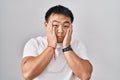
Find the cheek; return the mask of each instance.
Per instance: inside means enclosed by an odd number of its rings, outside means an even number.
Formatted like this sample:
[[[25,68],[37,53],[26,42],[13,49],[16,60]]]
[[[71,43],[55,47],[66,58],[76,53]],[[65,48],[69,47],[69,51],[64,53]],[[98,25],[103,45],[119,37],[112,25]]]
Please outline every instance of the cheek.
[[[63,29],[64,31],[64,35],[66,35],[67,31],[67,29]]]

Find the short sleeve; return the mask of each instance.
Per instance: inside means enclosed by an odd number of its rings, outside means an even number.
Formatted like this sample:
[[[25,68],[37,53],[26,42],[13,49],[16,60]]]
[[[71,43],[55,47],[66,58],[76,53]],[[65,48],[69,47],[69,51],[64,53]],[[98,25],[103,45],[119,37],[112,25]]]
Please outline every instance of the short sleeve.
[[[75,51],[77,55],[83,59],[90,60],[88,59],[87,50],[83,43],[79,41],[77,41],[76,46],[76,47]]]
[[[38,47],[37,40],[36,40],[32,38],[32,39],[29,40],[25,45],[23,53],[23,58],[27,56],[37,56],[38,55],[37,50]]]

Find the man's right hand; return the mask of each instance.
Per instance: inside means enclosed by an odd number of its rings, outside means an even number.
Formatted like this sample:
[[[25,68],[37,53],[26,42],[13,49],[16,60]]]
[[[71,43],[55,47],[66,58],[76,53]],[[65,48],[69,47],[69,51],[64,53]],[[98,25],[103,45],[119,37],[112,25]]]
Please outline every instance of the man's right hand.
[[[55,32],[55,27],[52,26],[52,22],[50,21],[48,22],[46,22],[46,28],[47,36],[48,46],[52,46],[52,47],[56,48],[57,44],[57,38]]]

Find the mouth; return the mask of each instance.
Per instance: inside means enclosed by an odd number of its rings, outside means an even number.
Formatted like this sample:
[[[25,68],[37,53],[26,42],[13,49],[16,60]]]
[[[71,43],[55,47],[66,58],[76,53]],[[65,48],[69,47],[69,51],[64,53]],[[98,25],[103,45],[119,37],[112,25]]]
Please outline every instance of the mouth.
[[[63,39],[63,36],[57,36],[58,39]]]

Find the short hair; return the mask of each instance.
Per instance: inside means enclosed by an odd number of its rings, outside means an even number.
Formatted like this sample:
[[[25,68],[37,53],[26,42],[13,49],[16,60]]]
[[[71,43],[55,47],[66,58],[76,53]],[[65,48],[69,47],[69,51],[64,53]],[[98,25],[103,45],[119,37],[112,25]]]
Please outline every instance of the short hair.
[[[57,5],[52,7],[46,12],[45,17],[45,19],[47,22],[51,14],[60,14],[64,15],[68,17],[70,17],[72,23],[74,19],[73,13],[72,15],[71,9],[70,11],[68,8],[61,5]]]

